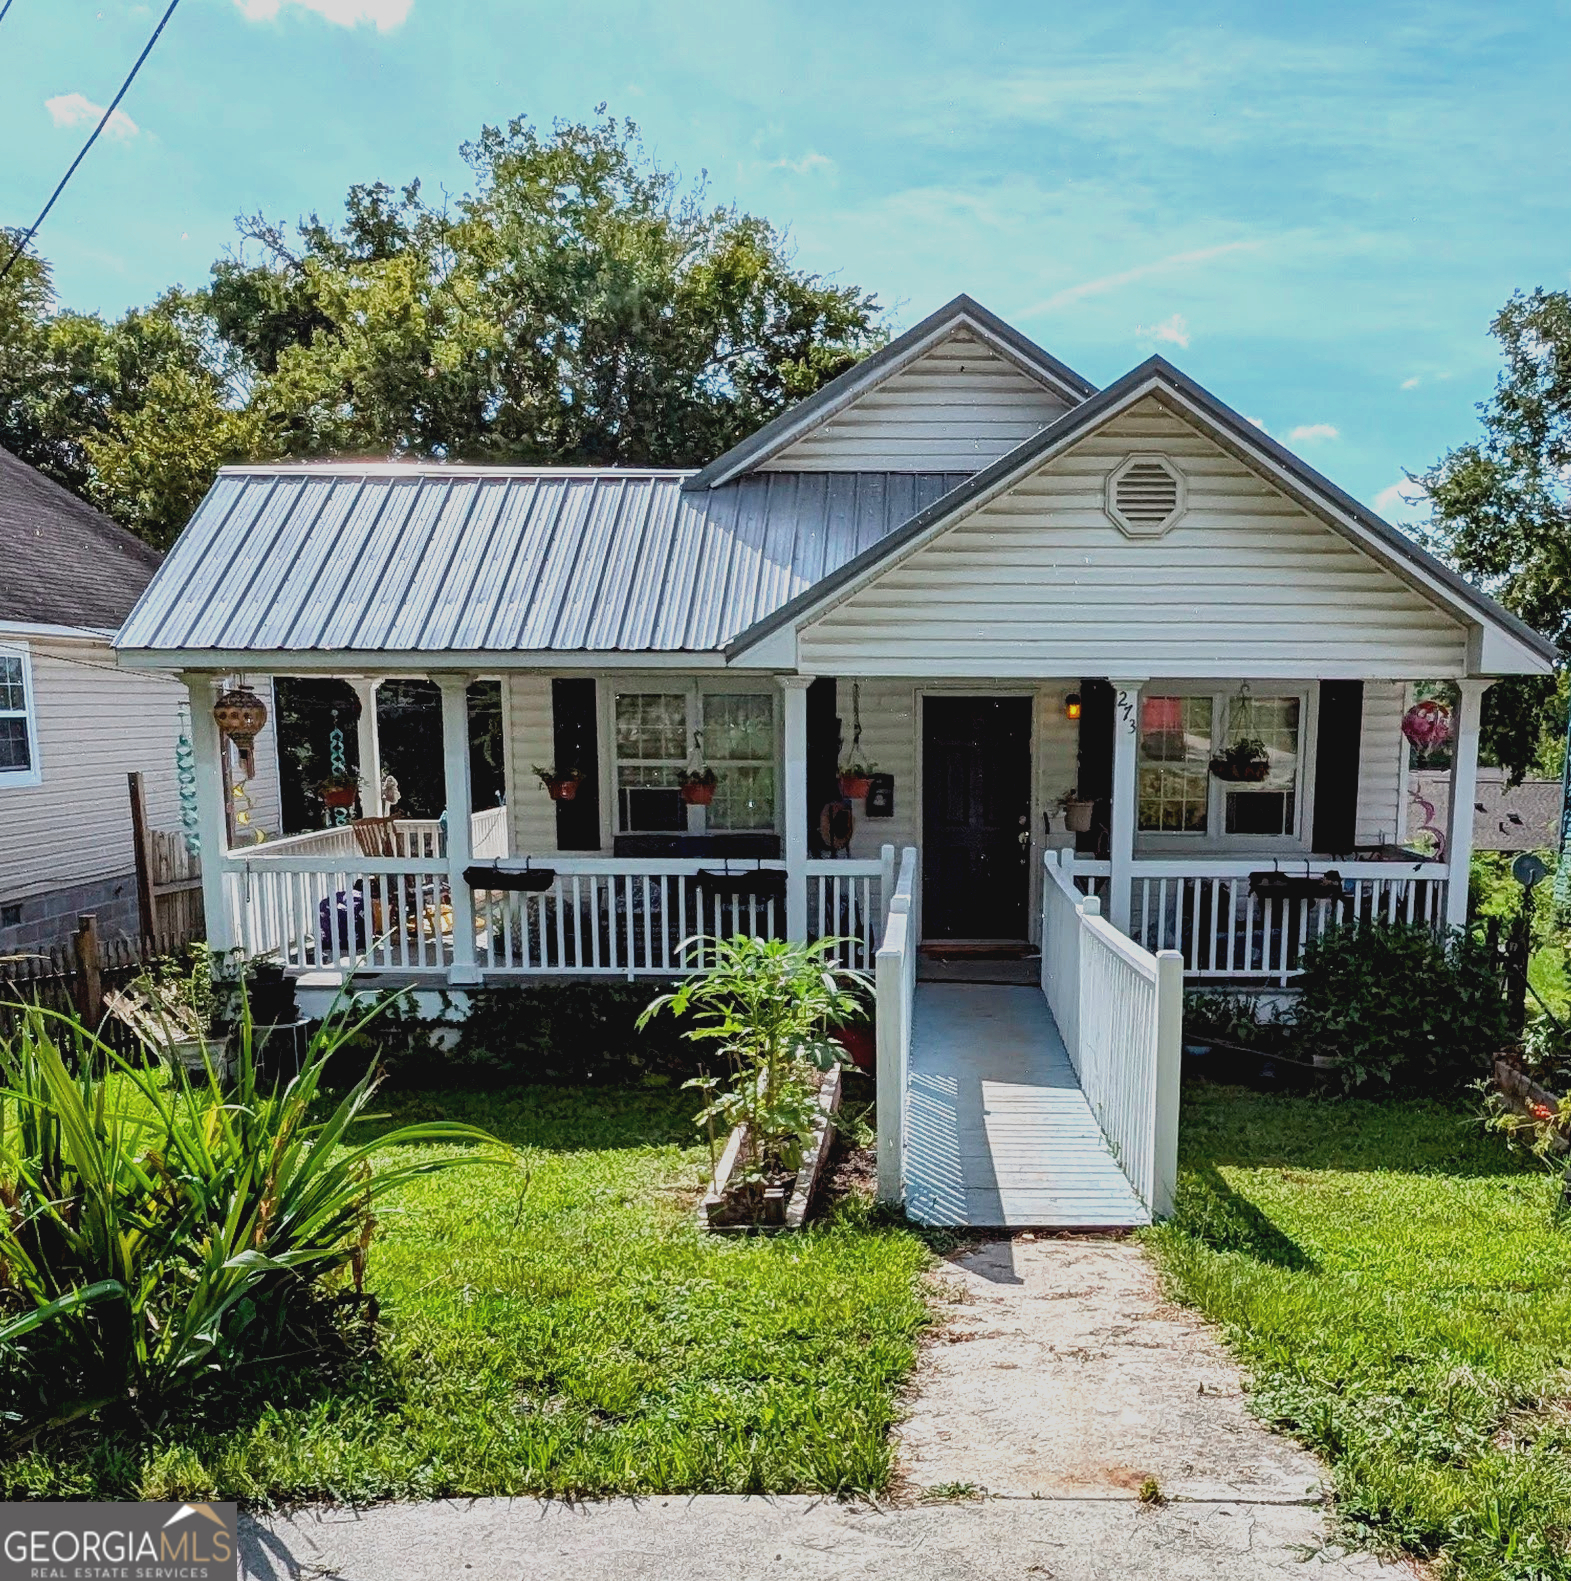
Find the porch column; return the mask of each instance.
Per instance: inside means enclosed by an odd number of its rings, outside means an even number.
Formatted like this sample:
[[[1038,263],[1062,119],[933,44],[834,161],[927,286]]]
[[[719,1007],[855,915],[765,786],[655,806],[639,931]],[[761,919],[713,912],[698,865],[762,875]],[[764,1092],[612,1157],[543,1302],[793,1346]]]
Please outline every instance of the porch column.
[[[1459,695],[1454,723],[1447,838],[1448,877],[1445,920],[1450,927],[1462,927],[1467,921],[1468,882],[1472,850],[1482,693],[1493,683],[1486,679],[1463,679],[1458,683]]]
[[[1137,746],[1140,690],[1146,677],[1110,678],[1114,692],[1112,780],[1110,822],[1110,879],[1106,917],[1116,928],[1127,934],[1130,926],[1133,850],[1136,819]]]
[[[793,942],[806,942],[808,930],[807,881],[806,871],[808,806],[807,783],[807,692],[813,678],[797,674],[779,677],[784,701],[784,777],[782,803],[784,824],[784,857],[786,865],[786,937]]]
[[[214,676],[205,672],[186,672],[183,677],[189,696],[205,928],[209,947],[219,957],[238,946],[229,900],[226,867],[227,846],[226,801],[222,755],[225,749],[214,715]]]
[[[361,676],[350,681],[361,707],[357,727],[358,751],[361,780],[361,805],[364,816],[377,818],[385,813],[381,792],[382,773],[376,703],[379,679]]]
[[[482,980],[476,965],[473,895],[462,874],[472,864],[472,804],[467,696],[468,675],[442,674],[435,677],[441,693],[445,807],[447,831],[447,869],[452,918],[452,961],[447,978],[453,986],[474,986]]]

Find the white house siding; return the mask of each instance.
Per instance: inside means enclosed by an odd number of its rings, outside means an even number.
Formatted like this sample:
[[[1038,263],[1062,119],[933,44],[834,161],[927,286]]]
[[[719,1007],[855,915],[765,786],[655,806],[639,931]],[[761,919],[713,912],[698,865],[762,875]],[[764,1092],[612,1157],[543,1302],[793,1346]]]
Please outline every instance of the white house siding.
[[[1355,839],[1361,845],[1400,840],[1404,832],[1404,783],[1405,743],[1400,727],[1406,699],[1406,683],[1372,681],[1365,684],[1362,714],[1358,792]]]
[[[532,674],[514,674],[503,677],[510,768],[509,783],[512,849],[517,854],[556,851],[556,807],[533,771],[535,765],[548,766],[553,762],[554,742],[551,677]]]
[[[1463,627],[1333,529],[1314,517],[1153,398],[1123,415],[891,568],[800,633],[800,664],[812,673],[1005,676],[1114,675],[1398,677],[1463,674],[1466,658]],[[1104,512],[1106,475],[1127,455],[1148,450],[1168,455],[1187,477],[1187,512],[1159,539],[1129,539]]]
[[[762,470],[963,472],[978,470],[1043,428],[1068,409],[1065,400],[965,330],[947,338],[767,462]]]

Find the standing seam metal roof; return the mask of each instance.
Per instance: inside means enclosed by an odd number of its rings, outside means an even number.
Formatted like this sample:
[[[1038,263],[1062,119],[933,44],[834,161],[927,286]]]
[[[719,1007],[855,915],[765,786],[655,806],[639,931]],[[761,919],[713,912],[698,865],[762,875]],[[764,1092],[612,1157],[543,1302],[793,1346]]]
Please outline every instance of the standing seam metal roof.
[[[714,651],[874,544],[965,480],[962,473],[757,473],[709,491],[683,491],[690,472],[614,473],[557,469],[478,469],[341,464],[225,469],[121,630],[116,647],[169,652]]]

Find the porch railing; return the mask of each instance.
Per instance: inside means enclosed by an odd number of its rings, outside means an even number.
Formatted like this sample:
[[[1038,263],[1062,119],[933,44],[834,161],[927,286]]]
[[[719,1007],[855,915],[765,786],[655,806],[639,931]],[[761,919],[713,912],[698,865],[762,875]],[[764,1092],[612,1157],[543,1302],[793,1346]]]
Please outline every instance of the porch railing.
[[[1153,1216],[1171,1213],[1175,1183],[1182,1019],[1183,963],[1176,950],[1152,954],[1101,918],[1098,897],[1082,894],[1051,851],[1045,861],[1042,918],[1042,987],[1091,1111],[1134,1190]]]
[[[1340,922],[1403,921],[1442,926],[1446,913],[1448,870],[1443,864],[1423,862],[1342,862],[1330,859],[1138,859],[1132,866],[1129,936],[1149,951],[1178,950],[1190,979],[1288,983],[1300,973],[1306,947]],[[1306,898],[1258,893],[1250,881],[1254,874],[1279,870],[1285,879],[1320,878],[1335,872],[1341,884],[1341,894]],[[1109,863],[1084,861],[1065,851],[1057,854],[1061,869],[1082,893],[1095,895],[1108,910]]]
[[[918,947],[918,851],[908,846],[902,853],[899,874],[893,888],[882,939],[876,955],[876,1075],[878,1106],[877,1189],[880,1200],[896,1204],[904,1200],[904,1160],[910,1053]]]

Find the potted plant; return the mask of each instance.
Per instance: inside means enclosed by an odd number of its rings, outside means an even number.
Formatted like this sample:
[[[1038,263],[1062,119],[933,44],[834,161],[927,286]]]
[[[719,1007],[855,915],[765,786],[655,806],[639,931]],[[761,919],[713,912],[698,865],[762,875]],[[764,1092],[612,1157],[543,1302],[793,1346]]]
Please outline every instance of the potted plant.
[[[224,1031],[219,995],[214,986],[212,956],[205,943],[190,946],[186,971],[174,962],[162,963],[142,973],[126,988],[106,996],[105,1007],[119,1020],[132,1028],[149,1047],[159,1050],[166,1058],[183,1066],[192,1076],[226,1079],[229,1071],[228,1036]]]
[[[567,801],[575,799],[581,782],[585,777],[583,770],[576,768],[563,769],[534,765],[533,770],[553,801]]]
[[[1085,833],[1091,830],[1095,804],[1093,799],[1083,798],[1076,789],[1070,789],[1058,802],[1064,816],[1065,831],[1072,833]]]
[[[331,809],[347,808],[353,806],[359,795],[360,778],[357,772],[347,769],[333,771],[320,782],[317,788],[322,801]]]
[[[854,759],[839,770],[839,787],[842,797],[848,800],[865,800],[871,788],[871,780],[877,764]]]
[[[1210,773],[1220,780],[1233,783],[1258,783],[1266,779],[1270,771],[1270,761],[1265,743],[1256,737],[1243,736],[1210,761]]]
[[[711,767],[685,771],[680,787],[683,800],[687,805],[708,806],[713,802],[717,785],[717,775]]]

